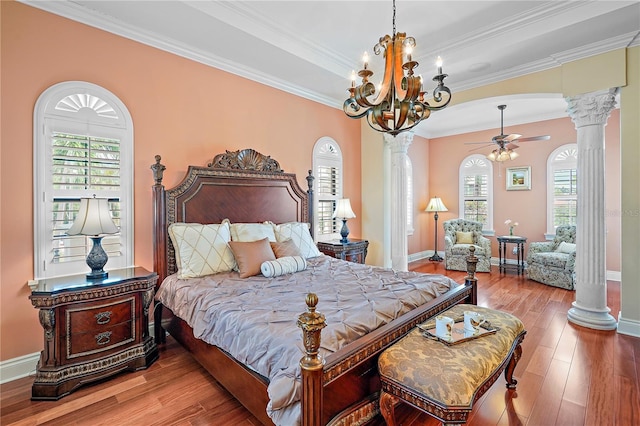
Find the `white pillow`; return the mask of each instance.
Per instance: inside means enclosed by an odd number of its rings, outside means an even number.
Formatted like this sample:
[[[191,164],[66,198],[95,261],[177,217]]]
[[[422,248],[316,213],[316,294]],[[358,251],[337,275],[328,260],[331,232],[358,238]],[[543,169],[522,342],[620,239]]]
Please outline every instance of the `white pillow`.
[[[280,242],[290,239],[298,246],[302,257],[307,258],[320,256],[321,254],[313,240],[309,231],[309,224],[298,222],[291,222],[277,225],[272,224],[277,241]]]
[[[169,226],[169,235],[174,246],[179,278],[189,278],[200,277],[221,272],[227,272],[233,270],[235,266],[235,260],[232,252],[228,244],[230,240],[230,231],[228,223],[206,225],[193,223],[175,223]]]
[[[300,256],[286,256],[276,259],[277,260],[266,261],[261,264],[261,273],[266,277],[274,277],[305,270],[307,266],[306,260]]]
[[[250,242],[261,240],[265,238],[268,238],[270,242],[277,242],[274,232],[274,230],[271,224],[259,223],[230,223],[231,237],[231,241]]]
[[[558,247],[557,246],[556,252],[570,254],[575,252],[576,250],[576,244],[566,242],[562,241]]]

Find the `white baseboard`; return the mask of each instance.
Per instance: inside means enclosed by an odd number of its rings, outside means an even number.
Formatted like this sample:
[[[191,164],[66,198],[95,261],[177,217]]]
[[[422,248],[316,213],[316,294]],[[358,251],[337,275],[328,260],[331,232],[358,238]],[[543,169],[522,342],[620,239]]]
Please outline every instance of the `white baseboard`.
[[[30,354],[21,356],[15,358],[0,362],[0,385],[11,381],[30,376],[35,374],[38,361],[40,356],[40,352]],[[149,333],[152,337],[154,333],[154,323],[150,321],[149,328]]]
[[[622,318],[622,312],[619,312],[618,318],[618,322],[617,331],[618,333],[640,338],[640,321]]]

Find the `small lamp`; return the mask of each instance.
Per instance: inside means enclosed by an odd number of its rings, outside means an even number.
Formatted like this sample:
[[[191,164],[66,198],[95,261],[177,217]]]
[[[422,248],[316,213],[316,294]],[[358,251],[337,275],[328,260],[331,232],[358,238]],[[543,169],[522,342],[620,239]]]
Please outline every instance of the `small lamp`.
[[[355,218],[356,216],[351,207],[350,203],[350,199],[341,199],[337,201],[336,208],[333,214],[332,218],[340,218],[343,223],[340,234],[341,234],[342,238],[340,241],[342,243],[347,243],[348,241],[347,237],[349,233],[349,230],[347,226],[347,219]]]
[[[448,210],[439,197],[435,197],[430,199],[429,203],[425,211],[430,212],[435,212],[434,216],[435,222],[435,246],[434,255],[429,258],[429,260],[434,261],[441,261],[444,259],[438,255],[437,244],[438,239],[437,235],[438,227],[437,223],[438,219],[438,212],[443,212]]]
[[[67,232],[68,235],[85,235],[90,237],[93,242],[93,246],[86,259],[87,265],[92,269],[91,273],[87,274],[87,279],[97,279],[106,278],[109,274],[102,269],[108,260],[108,256],[100,244],[104,234],[113,234],[118,232],[118,229],[111,218],[107,199],[103,198],[96,198],[94,194],[93,198],[81,198],[79,211],[73,224]]]

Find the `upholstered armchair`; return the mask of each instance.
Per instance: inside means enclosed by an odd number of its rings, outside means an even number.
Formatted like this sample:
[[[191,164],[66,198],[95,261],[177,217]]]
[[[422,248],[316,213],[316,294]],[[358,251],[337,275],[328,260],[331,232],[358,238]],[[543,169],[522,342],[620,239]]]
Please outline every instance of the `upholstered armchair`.
[[[549,285],[571,290],[575,289],[576,231],[576,227],[572,225],[565,225],[556,227],[556,235],[553,241],[541,242],[533,242],[529,244],[526,273],[527,278]]]
[[[454,219],[443,222],[445,233],[445,269],[463,271],[467,271],[466,259],[469,254],[469,246],[475,245],[475,255],[478,259],[476,270],[479,272],[490,272],[491,248],[491,241],[482,235],[482,223],[464,219]]]

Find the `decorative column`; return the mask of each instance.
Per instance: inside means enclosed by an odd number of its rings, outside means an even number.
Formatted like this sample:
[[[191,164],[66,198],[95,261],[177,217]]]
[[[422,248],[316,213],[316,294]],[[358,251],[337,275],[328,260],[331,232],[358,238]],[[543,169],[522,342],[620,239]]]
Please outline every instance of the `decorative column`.
[[[568,112],[576,126],[577,132],[578,157],[577,170],[578,174],[577,189],[578,196],[577,201],[576,258],[576,299],[568,313],[568,321],[589,328],[604,330],[614,330],[617,326],[616,320],[609,314],[610,310],[607,305],[605,204],[605,146],[604,127],[612,110],[615,106],[615,96],[617,89],[606,91],[590,93],[567,98]]]
[[[403,132],[394,137],[389,134],[384,134],[385,145],[389,148],[391,153],[390,164],[391,169],[390,173],[391,183],[390,205],[391,239],[391,252],[392,268],[401,271],[408,271],[407,236],[407,186],[406,188],[407,176],[406,159],[408,148],[411,144],[414,136],[413,132]]]

